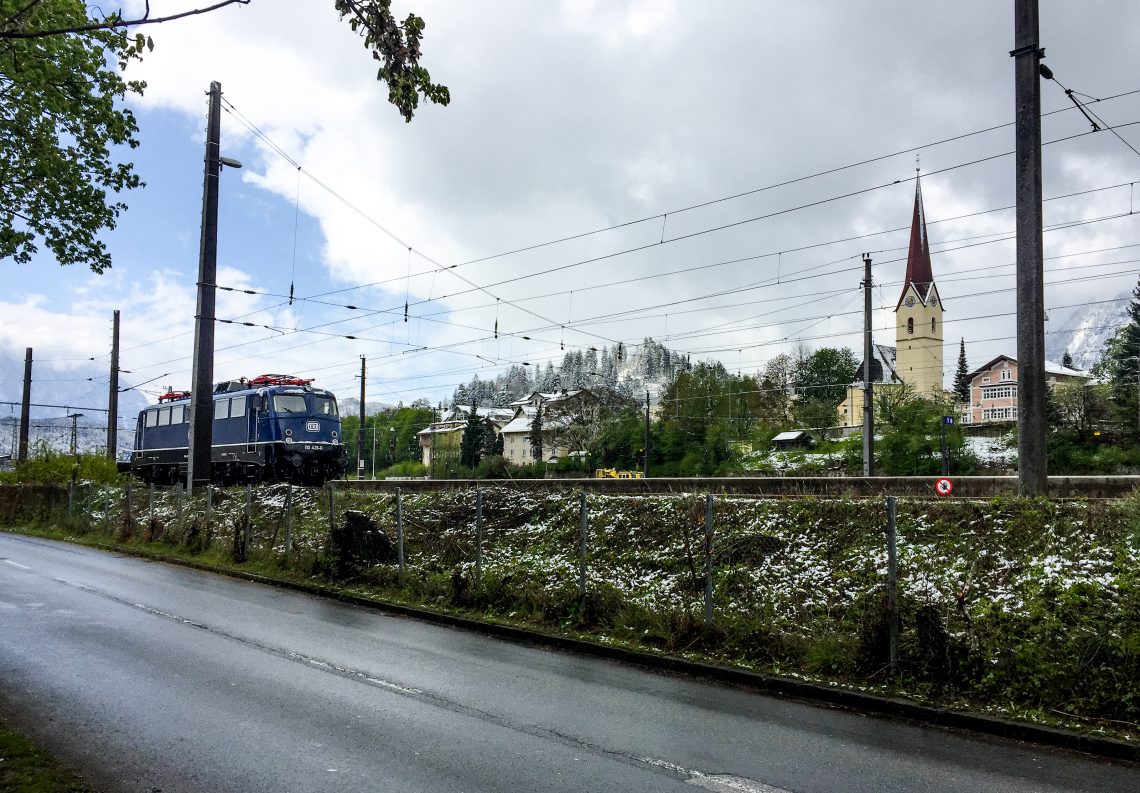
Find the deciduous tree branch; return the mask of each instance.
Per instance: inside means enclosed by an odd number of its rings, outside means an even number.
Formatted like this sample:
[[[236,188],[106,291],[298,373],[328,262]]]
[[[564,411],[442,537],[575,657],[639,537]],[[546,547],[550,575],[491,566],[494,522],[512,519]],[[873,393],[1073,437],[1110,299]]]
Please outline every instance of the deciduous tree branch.
[[[145,13],[142,17],[128,20],[112,15],[106,18],[102,22],[79,26],[30,31],[24,30],[9,30],[8,26],[17,20],[37,4],[41,0],[34,0],[26,8],[4,21],[4,27],[0,31],[0,39],[33,39],[68,34],[84,33],[101,30],[116,30],[150,24],[157,24],[208,13],[233,4],[248,4],[251,0],[222,0],[210,6],[161,17],[151,18],[149,0],[147,0]]]

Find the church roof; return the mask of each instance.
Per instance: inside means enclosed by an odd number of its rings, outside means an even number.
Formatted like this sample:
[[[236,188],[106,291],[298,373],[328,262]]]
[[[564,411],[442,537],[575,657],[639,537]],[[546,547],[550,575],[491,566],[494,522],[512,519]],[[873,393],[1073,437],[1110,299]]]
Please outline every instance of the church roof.
[[[916,176],[916,190],[905,278],[899,301],[900,304],[909,286],[913,285],[920,299],[925,303],[929,297],[934,280],[932,270],[920,181]]]
[[[877,344],[872,344],[871,377],[871,382],[878,383],[900,382],[901,378],[897,372],[897,347]],[[863,363],[861,360],[853,376],[853,384],[861,384],[863,379]]]

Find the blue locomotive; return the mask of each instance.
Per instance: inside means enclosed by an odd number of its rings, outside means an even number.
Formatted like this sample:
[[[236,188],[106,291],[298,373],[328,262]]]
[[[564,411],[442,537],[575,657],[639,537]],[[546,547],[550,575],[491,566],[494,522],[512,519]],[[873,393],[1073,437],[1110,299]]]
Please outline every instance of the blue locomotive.
[[[218,383],[213,394],[212,481],[221,484],[263,481],[285,481],[316,486],[344,474],[348,462],[340,437],[341,426],[334,394],[311,386],[312,381],[286,375],[262,375],[249,380],[243,379]],[[168,392],[159,397],[159,404],[139,413],[130,464],[131,472],[144,481],[170,485],[186,479],[190,404],[190,392]]]

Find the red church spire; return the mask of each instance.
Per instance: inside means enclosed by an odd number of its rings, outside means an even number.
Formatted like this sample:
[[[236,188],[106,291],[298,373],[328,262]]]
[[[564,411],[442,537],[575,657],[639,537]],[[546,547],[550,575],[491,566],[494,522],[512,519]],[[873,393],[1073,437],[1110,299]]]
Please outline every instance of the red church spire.
[[[924,299],[933,279],[928,240],[919,178],[916,175],[916,191],[905,279],[903,289],[904,294],[907,286],[913,283],[920,297]]]

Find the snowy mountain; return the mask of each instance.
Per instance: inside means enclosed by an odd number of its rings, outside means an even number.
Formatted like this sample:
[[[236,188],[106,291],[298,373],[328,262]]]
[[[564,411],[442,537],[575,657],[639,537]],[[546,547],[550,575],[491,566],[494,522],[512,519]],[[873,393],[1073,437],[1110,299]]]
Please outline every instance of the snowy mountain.
[[[650,338],[646,338],[632,349],[620,343],[606,347],[567,351],[560,366],[556,368],[552,361],[531,371],[527,366],[513,365],[492,380],[481,380],[478,376],[456,388],[451,403],[465,405],[473,401],[484,407],[505,407],[513,401],[537,391],[549,392],[558,390],[598,387],[611,389],[627,396],[639,399],[648,389],[651,402],[656,402],[676,373],[690,367],[688,356],[669,349]]]
[[[1071,355],[1075,369],[1087,371],[1099,360],[1106,341],[1128,322],[1126,311],[1130,294],[1124,291],[1118,300],[1060,311],[1051,311],[1046,326],[1045,356],[1047,360],[1060,361],[1066,351]]]
[[[32,444],[41,439],[60,452],[69,448],[71,420],[69,414],[84,414],[76,420],[79,450],[91,450],[104,446],[106,442],[106,410],[108,396],[108,373],[92,365],[68,370],[55,369],[45,362],[36,362],[33,356],[31,403],[56,407],[31,407],[29,439]],[[0,455],[9,455],[17,443],[25,359],[0,351]],[[131,435],[137,413],[148,405],[147,399],[138,391],[131,389],[119,393],[118,445],[121,451],[130,447]],[[120,388],[126,388],[131,384],[120,377]]]

